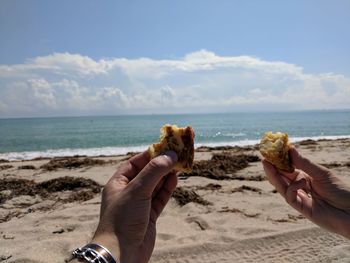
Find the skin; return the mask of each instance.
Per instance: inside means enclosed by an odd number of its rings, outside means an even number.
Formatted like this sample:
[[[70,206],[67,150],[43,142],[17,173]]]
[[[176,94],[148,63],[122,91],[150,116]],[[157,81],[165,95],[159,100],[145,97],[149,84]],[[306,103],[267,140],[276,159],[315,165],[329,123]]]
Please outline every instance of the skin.
[[[350,239],[350,186],[345,184],[331,172],[324,167],[316,164],[304,157],[292,146],[289,153],[292,163],[296,169],[294,173],[288,173],[278,170],[266,160],[262,161],[265,172],[269,181],[285,199],[287,203],[307,218],[321,227]]]
[[[177,160],[177,155],[173,152],[168,152],[151,160],[147,151],[133,157],[124,164],[112,177],[103,189],[99,224],[91,243],[96,243],[106,247],[119,262],[138,263],[148,262],[152,254],[154,248],[156,235],[156,222],[171,196],[177,184],[177,178],[176,173],[172,170]],[[80,262],[76,259],[71,262]]]
[[[103,191],[99,224],[91,242],[99,244],[107,248],[119,262],[142,263],[148,262],[154,249],[156,234],[156,222],[171,196],[177,184],[177,175],[172,170],[177,160],[175,152],[168,152],[151,160],[147,151],[135,156],[126,162],[112,177],[106,185]],[[295,148],[290,148],[290,154],[291,160],[296,169],[294,173],[281,172],[266,160],[261,161],[269,181],[291,206],[317,225],[346,237],[350,239],[350,186],[342,182],[327,169],[312,162],[299,154]],[[81,262],[75,259],[70,262]]]

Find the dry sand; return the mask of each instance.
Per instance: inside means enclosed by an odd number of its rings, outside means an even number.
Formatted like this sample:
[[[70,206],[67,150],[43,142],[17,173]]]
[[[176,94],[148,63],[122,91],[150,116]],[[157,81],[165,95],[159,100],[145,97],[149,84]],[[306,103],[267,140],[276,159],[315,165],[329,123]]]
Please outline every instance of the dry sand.
[[[254,147],[240,148],[200,148],[196,153],[196,168],[191,176],[180,176],[179,187],[158,222],[156,247],[151,262],[327,262],[350,262],[350,242],[341,236],[329,233],[315,226],[287,205],[266,180],[261,165],[256,156],[261,157]],[[73,249],[89,241],[98,221],[100,201],[100,188],[95,182],[103,186],[115,170],[127,156],[116,157],[80,158],[66,158],[53,162],[47,159],[21,162],[0,163],[0,262],[63,262]],[[301,152],[317,163],[326,165],[341,178],[350,184],[350,138],[333,141],[306,141],[295,145]]]

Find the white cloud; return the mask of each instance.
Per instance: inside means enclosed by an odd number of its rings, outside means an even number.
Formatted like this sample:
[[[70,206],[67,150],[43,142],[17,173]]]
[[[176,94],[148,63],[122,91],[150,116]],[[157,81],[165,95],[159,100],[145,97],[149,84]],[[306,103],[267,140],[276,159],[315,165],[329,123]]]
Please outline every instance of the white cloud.
[[[30,87],[33,91],[33,96],[45,104],[46,106],[55,108],[56,107],[56,103],[54,95],[54,91],[50,83],[48,82],[44,79],[29,79],[28,82]]]
[[[306,74],[301,67],[281,61],[267,61],[248,56],[224,57],[205,50],[186,54],[185,58],[170,60],[158,60],[147,58],[132,59],[120,58],[95,60],[78,54],[58,53],[29,60],[25,63],[16,65],[0,65],[0,116],[12,116],[54,114],[104,114],[158,112],[188,112],[225,111],[247,109],[257,110],[292,109],[330,109],[350,107],[350,79],[342,75],[332,73],[316,74]]]
[[[39,65],[43,68],[55,71],[55,72],[64,74],[70,72],[78,73],[82,75],[98,74],[102,74],[106,73],[107,65],[104,60],[96,61],[86,56],[82,56],[77,54],[61,53],[54,53],[53,55],[49,55],[44,57],[37,57],[31,62],[35,65]]]

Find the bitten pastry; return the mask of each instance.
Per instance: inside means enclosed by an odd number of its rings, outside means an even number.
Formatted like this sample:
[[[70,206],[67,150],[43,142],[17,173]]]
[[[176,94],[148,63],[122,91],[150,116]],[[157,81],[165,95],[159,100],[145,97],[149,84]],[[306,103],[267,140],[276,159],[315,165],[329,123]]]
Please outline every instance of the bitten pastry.
[[[175,166],[174,169],[178,171],[191,172],[193,167],[194,153],[194,138],[195,136],[193,128],[190,126],[180,128],[175,125],[165,124],[160,130],[160,142],[151,145],[148,150],[150,154],[151,158],[153,158],[169,150],[175,151],[178,157],[178,161]]]
[[[289,172],[293,172],[294,168],[290,160],[289,155],[289,151],[290,145],[288,141],[288,134],[279,132],[273,134],[271,131],[265,133],[261,140],[260,144],[259,149],[261,153],[265,158],[268,161],[279,169],[283,171]]]

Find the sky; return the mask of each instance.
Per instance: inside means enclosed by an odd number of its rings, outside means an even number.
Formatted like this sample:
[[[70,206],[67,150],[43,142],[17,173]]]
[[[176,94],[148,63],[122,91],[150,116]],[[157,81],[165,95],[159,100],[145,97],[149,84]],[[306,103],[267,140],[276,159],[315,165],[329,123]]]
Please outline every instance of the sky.
[[[207,0],[151,1],[96,1],[82,0],[38,1],[0,0],[0,118],[24,117],[174,113],[205,113],[209,112],[302,110],[350,108],[350,1],[345,0],[235,1],[230,0],[212,1]]]

